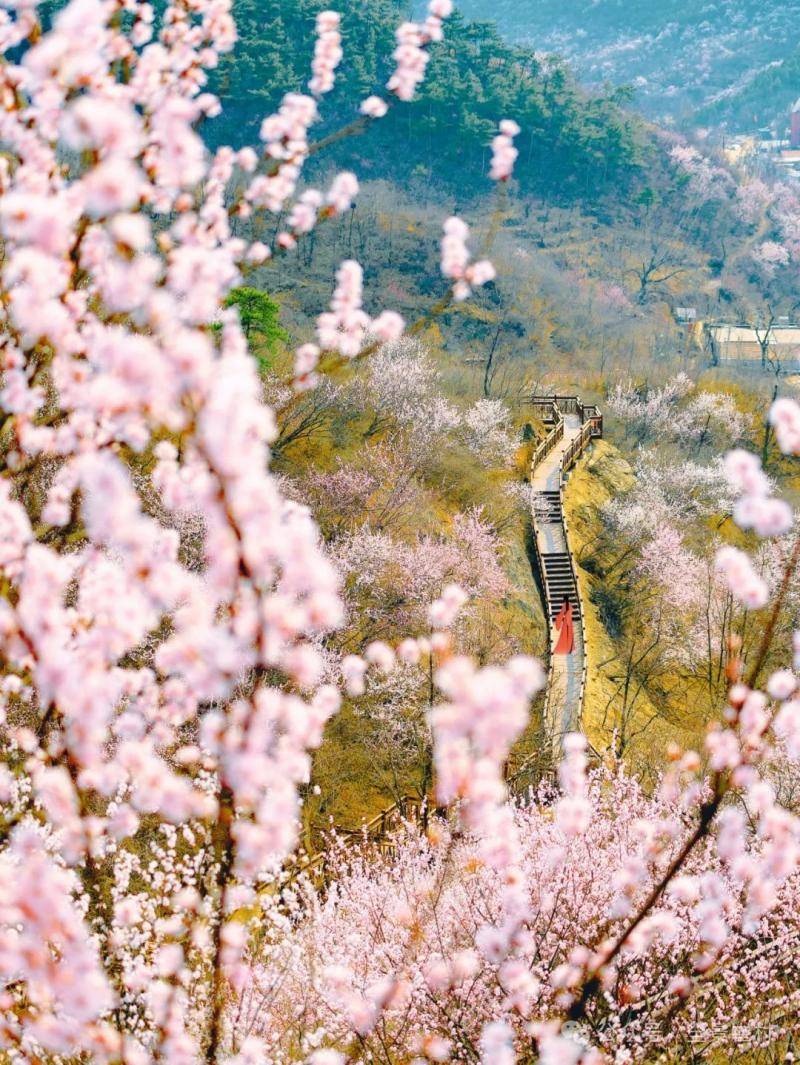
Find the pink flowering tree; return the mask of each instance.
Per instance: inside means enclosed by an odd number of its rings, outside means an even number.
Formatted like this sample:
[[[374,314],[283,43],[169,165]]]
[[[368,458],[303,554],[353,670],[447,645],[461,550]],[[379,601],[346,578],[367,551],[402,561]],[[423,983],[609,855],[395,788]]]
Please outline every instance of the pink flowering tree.
[[[753,260],[767,276],[773,276],[779,268],[787,266],[791,260],[791,256],[787,247],[778,241],[768,240],[757,245],[752,254]]]
[[[684,1062],[700,1049],[736,1053],[739,1061],[764,1044],[779,1052],[786,1030],[781,1018],[795,1008],[798,934],[793,914],[800,882],[774,846],[789,824],[774,826],[773,843],[759,843],[744,830],[745,810],[734,806],[725,811],[717,838],[700,844],[602,976],[602,990],[585,1008],[577,1006],[593,943],[603,942],[607,951],[631,923],[636,904],[658,884],[658,854],[664,837],[680,838],[688,817],[677,781],[689,767],[679,759],[651,797],[621,771],[595,773],[569,782],[570,800],[543,789],[533,803],[513,808],[518,891],[471,841],[457,838],[444,826],[402,839],[390,861],[373,852],[330,855],[335,885],[324,900],[304,883],[293,886],[290,905],[300,917],[288,935],[280,912],[268,913],[264,952],[255,959],[237,1022],[240,1045],[259,1037],[273,1056],[295,1045],[297,1061],[331,1063],[412,1052],[420,1062],[535,1060],[551,1063],[610,1060],[645,1061],[662,1054]],[[769,862],[778,884],[768,905],[742,884],[742,873]],[[560,1035],[554,1018],[571,1008],[580,1016],[569,1039]],[[584,822],[575,822],[575,801],[588,803]],[[515,906],[529,915],[519,927],[512,916]],[[711,797],[700,791],[696,805]]]
[[[669,437],[659,445],[640,450],[631,487],[603,506],[609,575],[604,590],[621,602],[629,636],[628,651],[644,645],[652,648],[635,673],[657,702],[661,692],[671,691],[670,703],[676,706],[680,689],[706,690],[708,707],[715,708],[724,690],[726,649],[733,636],[742,641],[743,654],[751,654],[760,640],[758,615],[778,589],[793,543],[793,521],[790,507],[773,495],[774,483],[761,473],[764,500],[758,509],[752,508],[743,490],[738,464],[746,461],[747,452],[734,450],[725,461],[718,457],[707,463],[671,460],[673,442]],[[775,626],[783,640],[790,636],[797,595],[790,587]],[[736,544],[741,542],[741,533],[731,534],[733,518],[740,527],[767,539],[755,550],[752,561]],[[733,594],[730,581],[739,576],[740,595]],[[651,675],[657,662],[657,677]]]
[[[384,345],[370,358],[362,377],[355,382],[352,391],[352,399],[356,406],[371,413],[371,420],[365,431],[367,438],[392,428],[400,429],[406,435],[409,447],[421,457],[446,439],[458,426],[461,419],[458,411],[443,395],[439,380],[439,373],[430,355],[419,341],[408,338]]]
[[[735,210],[741,219],[750,224],[756,224],[763,216],[765,211],[772,202],[772,194],[769,186],[757,178],[752,178],[737,186]]]
[[[34,4],[3,14],[0,217],[3,242],[1,569],[3,810],[0,904],[3,1050],[31,1061],[69,1056],[108,1061],[216,1061],[224,1054],[224,1009],[245,978],[241,960],[251,929],[237,914],[293,848],[310,753],[341,696],[326,682],[321,640],[345,618],[340,577],[307,510],[286,497],[268,465],[276,426],[229,293],[250,271],[294,247],[316,226],[349,209],[359,187],[354,175],[342,172],[321,190],[300,186],[321,99],[332,87],[342,52],[338,14],[320,13],[308,93],[290,93],[262,124],[259,149],[208,151],[196,128],[219,111],[218,101],[203,89],[208,71],[236,41],[235,26],[226,0],[171,3],[159,14],[136,0],[122,11],[112,0],[72,0],[43,36]],[[320,358],[349,359],[400,335],[404,323],[394,311],[367,312],[360,264],[341,263],[329,308],[318,318],[316,338],[296,351],[296,389],[313,390]],[[367,125],[413,95],[451,7],[449,0],[432,0],[425,20],[398,27],[395,70],[384,92],[360,106]],[[491,266],[447,261],[448,299],[490,279]],[[495,147],[497,180],[511,172],[513,130],[507,125]],[[277,219],[273,244],[244,238],[254,218]],[[535,687],[536,674],[519,664],[513,683],[522,698]]]
[[[463,444],[481,465],[488,467],[508,466],[520,444],[513,431],[510,412],[503,401],[483,398],[479,400],[464,414],[460,434]]]
[[[296,1060],[326,1065],[410,1051],[418,1061],[592,1063],[603,1060],[644,1061],[663,1055],[682,1061],[702,1051],[745,1055],[758,1048],[784,1054],[788,1035],[785,1017],[796,1009],[796,893],[800,884],[800,818],[777,800],[800,750],[800,704],[795,660],[758,684],[800,556],[797,538],[783,563],[760,640],[744,662],[735,635],[728,642],[725,670],[729,688],[720,721],[708,730],[702,752],[671,745],[668,766],[649,795],[617,767],[589,772],[585,739],[567,736],[557,789],[544,788],[518,805],[491,803],[494,778],[476,795],[460,757],[464,739],[485,751],[509,739],[496,734],[497,718],[485,716],[503,682],[499,675],[478,674],[464,659],[450,659],[436,673],[443,697],[430,716],[439,752],[437,796],[444,803],[461,796],[456,832],[438,821],[423,835],[400,838],[389,862],[368,850],[354,858],[335,850],[330,860],[334,882],[324,898],[304,881],[294,881],[285,904],[297,919],[290,934],[282,907],[274,906],[262,951],[255,952],[234,1026],[233,1042],[269,1053],[289,1047]],[[776,498],[755,457],[739,450],[726,459],[726,474],[738,494],[736,521],[765,539],[786,531],[788,508]],[[740,603],[766,607],[769,593],[746,553],[722,547],[715,563],[721,579]],[[782,450],[800,454],[800,405],[783,399],[770,415]],[[464,717],[459,703],[463,698],[473,713]],[[661,547],[678,558],[679,546]]]
[[[681,372],[660,387],[639,386],[632,380],[618,382],[609,390],[606,403],[609,410],[623,421],[626,434],[639,441],[672,439],[687,444],[696,452],[705,444],[728,446],[743,439],[752,427],[750,418],[739,410],[733,398],[724,392],[696,391],[694,383],[687,375]]]
[[[711,160],[690,145],[676,145],[669,153],[672,162],[685,179],[687,191],[691,197],[701,202],[727,199],[735,189],[735,182],[728,170],[715,166]]]
[[[520,650],[511,634],[498,639],[493,627],[484,624],[510,590],[501,562],[503,552],[500,539],[478,510],[454,514],[448,536],[418,533],[406,537],[375,529],[366,521],[331,539],[330,556],[343,578],[346,624],[327,645],[334,669],[340,670],[346,682],[353,663],[353,652],[371,657],[385,653],[387,644],[404,649],[399,660],[390,655],[380,661],[392,667],[370,670],[351,691],[355,714],[365,722],[364,741],[374,750],[373,773],[397,797],[412,790],[424,797],[429,794],[432,780],[432,751],[429,715],[434,699],[431,656],[425,649],[435,623],[430,604],[450,595],[458,596],[458,616],[449,627],[451,650],[467,652],[485,660],[490,654],[502,661]],[[423,651],[412,651],[411,636],[423,638]]]

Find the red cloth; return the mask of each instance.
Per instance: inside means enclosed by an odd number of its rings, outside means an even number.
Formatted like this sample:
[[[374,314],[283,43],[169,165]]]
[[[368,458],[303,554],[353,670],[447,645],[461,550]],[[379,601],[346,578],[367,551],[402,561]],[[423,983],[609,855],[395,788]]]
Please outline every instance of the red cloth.
[[[559,637],[554,650],[554,654],[570,654],[574,649],[574,629],[571,603],[563,605],[554,623],[559,633]]]

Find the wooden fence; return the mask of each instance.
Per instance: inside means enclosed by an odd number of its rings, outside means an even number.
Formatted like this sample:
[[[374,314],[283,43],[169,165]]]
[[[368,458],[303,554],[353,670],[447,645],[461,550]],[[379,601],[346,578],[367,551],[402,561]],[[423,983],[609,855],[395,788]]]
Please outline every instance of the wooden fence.
[[[393,853],[395,848],[394,833],[403,823],[426,824],[428,809],[426,802],[415,796],[405,796],[384,809],[370,820],[365,822],[357,829],[336,829],[335,834],[337,839],[354,846],[365,843],[372,843],[383,853]],[[298,859],[281,885],[281,891],[289,887],[305,874],[319,888],[327,882],[327,868],[331,858],[331,849],[324,849],[313,854],[302,856]]]

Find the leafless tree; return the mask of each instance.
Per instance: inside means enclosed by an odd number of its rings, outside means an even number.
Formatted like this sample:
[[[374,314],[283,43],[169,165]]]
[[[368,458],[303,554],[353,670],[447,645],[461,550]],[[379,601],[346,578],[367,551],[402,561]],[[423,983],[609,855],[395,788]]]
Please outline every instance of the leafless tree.
[[[625,272],[635,277],[639,285],[636,301],[641,305],[646,303],[653,289],[686,272],[689,268],[684,261],[685,253],[681,254],[674,246],[662,243],[656,237],[651,241],[648,251],[643,254],[637,264]]]

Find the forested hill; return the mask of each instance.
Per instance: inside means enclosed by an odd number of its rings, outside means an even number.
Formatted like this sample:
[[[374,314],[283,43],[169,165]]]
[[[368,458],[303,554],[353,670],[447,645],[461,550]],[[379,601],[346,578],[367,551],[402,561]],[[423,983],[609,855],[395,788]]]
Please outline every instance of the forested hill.
[[[457,15],[448,21],[445,42],[434,47],[424,86],[414,104],[396,108],[372,130],[363,150],[356,138],[339,147],[334,156],[339,165],[351,162],[363,177],[381,177],[403,182],[416,177],[450,192],[467,193],[485,188],[489,157],[488,145],[499,118],[513,116],[523,129],[517,173],[524,190],[564,199],[599,198],[608,190],[619,198],[637,182],[648,154],[649,134],[641,122],[624,109],[628,97],[623,89],[588,95],[563,63],[537,57],[531,50],[506,43],[491,23],[468,23]],[[221,142],[240,144],[256,140],[261,118],[278,104],[283,91],[305,88],[313,44],[314,15],[326,5],[322,0],[237,0],[235,7],[240,39],[235,52],[223,61],[211,87],[222,96],[225,118],[212,123],[208,136]],[[345,0],[335,6],[342,12],[345,56],[334,92],[323,101],[324,133],[353,118],[362,98],[383,88],[391,70],[395,28],[408,14],[406,7],[389,0]]]
[[[724,123],[736,131],[747,131],[764,126],[774,125],[779,134],[785,133],[789,123],[789,110],[793,102],[800,97],[800,46],[796,46],[783,60],[770,65],[759,72],[744,85],[722,94],[696,116],[699,122],[717,125]]]
[[[786,58],[796,45],[800,0],[461,0],[459,7],[469,18],[492,18],[509,39],[527,42],[537,49],[560,53],[570,61],[581,79],[591,84],[608,80],[616,84],[630,83],[636,87],[638,104],[657,118],[668,116],[691,118],[696,109],[704,106],[734,85],[744,86],[755,74]]]

